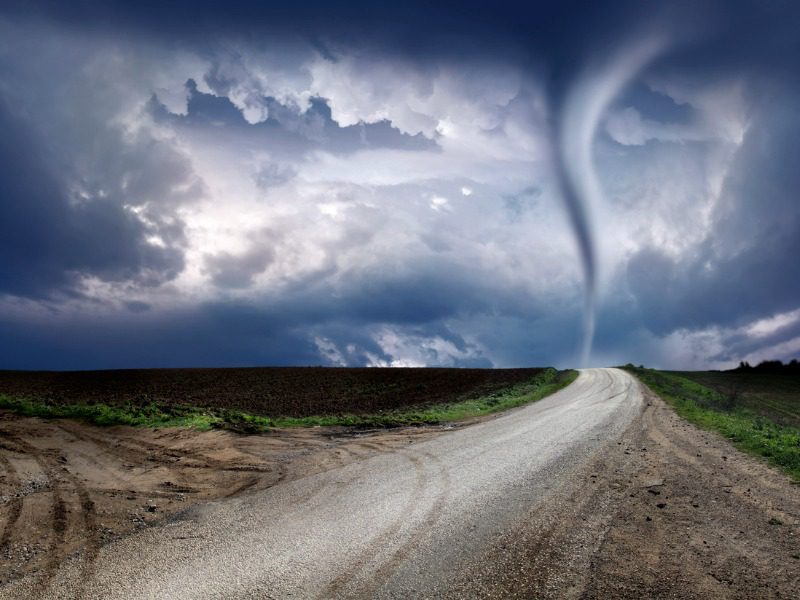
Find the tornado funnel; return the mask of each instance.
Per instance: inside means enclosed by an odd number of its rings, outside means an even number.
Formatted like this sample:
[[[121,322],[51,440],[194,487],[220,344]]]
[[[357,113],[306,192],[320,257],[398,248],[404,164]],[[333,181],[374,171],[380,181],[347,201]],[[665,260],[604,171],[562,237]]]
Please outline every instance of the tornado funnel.
[[[650,38],[617,51],[601,63],[590,63],[569,85],[558,110],[557,130],[554,138],[556,173],[562,198],[576,242],[584,280],[584,306],[583,333],[579,363],[584,367],[590,365],[595,326],[598,275],[599,269],[595,244],[595,234],[590,209],[603,201],[602,193],[596,174],[592,153],[593,144],[600,120],[614,98],[664,46],[660,39]]]

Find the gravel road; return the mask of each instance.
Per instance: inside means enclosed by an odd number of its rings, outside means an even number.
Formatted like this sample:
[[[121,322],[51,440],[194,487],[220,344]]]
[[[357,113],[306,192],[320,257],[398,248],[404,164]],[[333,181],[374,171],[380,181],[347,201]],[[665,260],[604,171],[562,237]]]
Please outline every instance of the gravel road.
[[[591,459],[614,443],[641,411],[643,402],[639,384],[627,373],[614,369],[585,369],[571,386],[541,401],[478,424],[339,468],[231,499],[198,506],[169,522],[103,547],[91,563],[80,557],[67,561],[44,585],[29,577],[0,590],[0,598],[336,598],[340,597],[395,598],[443,596],[456,587],[477,556],[500,535],[508,535],[535,506],[545,503]]]

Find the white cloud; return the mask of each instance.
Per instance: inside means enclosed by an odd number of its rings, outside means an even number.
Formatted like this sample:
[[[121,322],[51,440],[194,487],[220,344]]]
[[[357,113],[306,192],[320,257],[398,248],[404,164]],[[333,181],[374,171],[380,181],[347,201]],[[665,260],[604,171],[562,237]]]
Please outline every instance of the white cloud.
[[[735,368],[742,360],[754,365],[764,360],[780,359],[784,360],[800,357],[800,336],[797,331],[800,320],[800,309],[758,320],[736,327],[720,327],[716,326],[696,329],[680,329],[663,336],[657,336],[647,333],[641,359],[656,367],[684,370],[725,369]]]
[[[763,338],[774,334],[782,329],[794,324],[800,322],[800,309],[797,310],[779,314],[763,319],[757,320],[746,327],[745,331],[748,336],[755,338]]]
[[[747,83],[740,78],[711,79],[707,78],[699,82],[684,78],[653,76],[647,82],[654,91],[667,95],[677,103],[691,106],[697,112],[697,116],[691,127],[696,135],[706,139],[717,139],[738,145],[742,144],[749,122],[749,107],[747,99]]]
[[[454,343],[439,336],[428,336],[412,333],[407,333],[395,328],[386,327],[378,331],[375,335],[375,340],[388,359],[383,359],[371,354],[369,366],[392,367],[417,367],[434,364],[444,366],[451,366],[465,360],[480,358],[484,355],[482,349],[474,344],[469,344],[463,349],[459,349]]]
[[[436,139],[444,149],[477,156],[507,160],[525,156],[530,160],[541,158],[544,150],[545,113],[542,89],[526,79],[518,69],[504,65],[472,65],[469,70],[446,65],[420,69],[406,63],[368,57],[344,55],[335,63],[318,58],[308,66],[312,79],[311,92],[329,101],[333,119],[343,126],[388,120],[401,131],[413,135],[420,134]]]
[[[430,204],[431,209],[440,212],[451,211],[451,207],[449,206],[449,202],[447,198],[440,196],[435,195],[431,197]]]
[[[686,123],[675,123],[644,119],[635,107],[627,107],[610,111],[606,118],[606,132],[617,142],[624,145],[642,145],[651,140],[676,143],[708,141],[741,145],[749,123],[749,114],[745,83],[739,79],[715,81],[691,82],[684,79],[650,77],[648,84],[654,92],[664,94],[676,103],[691,109],[691,117]]]
[[[710,133],[694,127],[643,119],[638,111],[633,106],[619,110],[611,111],[606,118],[606,130],[613,140],[624,145],[643,145],[651,140],[680,143],[705,140],[709,139]]]
[[[345,357],[333,341],[327,338],[319,336],[315,336],[313,340],[321,356],[323,356],[331,365],[338,366],[347,366],[347,361]]]

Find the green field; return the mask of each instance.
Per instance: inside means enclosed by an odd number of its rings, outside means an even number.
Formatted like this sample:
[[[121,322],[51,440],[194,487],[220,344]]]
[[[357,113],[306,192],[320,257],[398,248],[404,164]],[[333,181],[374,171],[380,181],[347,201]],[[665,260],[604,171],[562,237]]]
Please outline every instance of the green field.
[[[387,427],[439,424],[493,413],[536,401],[565,387],[578,376],[574,370],[559,371],[547,367],[526,381],[490,391],[478,397],[416,406],[410,406],[364,414],[333,414],[298,417],[264,416],[225,408],[152,403],[144,405],[130,403],[121,405],[99,402],[92,404],[68,403],[16,397],[0,393],[0,410],[7,410],[26,416],[44,418],[71,418],[102,426],[121,425],[148,427],[190,427],[201,430],[220,428],[249,433],[262,432],[274,427],[328,426]]]
[[[701,427],[718,432],[731,440],[740,450],[762,457],[800,482],[800,377],[795,373],[688,372],[660,371],[627,365],[623,368],[634,374],[652,390],[671,405],[680,416]]]
[[[743,408],[779,424],[794,427],[800,427],[800,375],[793,373],[748,373],[711,371],[713,372],[676,372],[675,374],[691,380],[720,394],[724,399],[726,404],[732,404],[736,407]]]

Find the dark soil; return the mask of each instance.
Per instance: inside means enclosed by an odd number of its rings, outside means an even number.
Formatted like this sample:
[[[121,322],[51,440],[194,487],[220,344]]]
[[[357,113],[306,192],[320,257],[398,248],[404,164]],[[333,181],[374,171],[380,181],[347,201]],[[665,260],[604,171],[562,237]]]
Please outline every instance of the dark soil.
[[[193,406],[242,410],[256,415],[298,417],[333,414],[366,414],[410,406],[429,405],[475,398],[534,379],[540,369],[354,368],[296,367],[269,367],[265,368],[150,369],[64,372],[32,371],[0,371],[0,394],[54,402],[82,404],[140,405]]]

